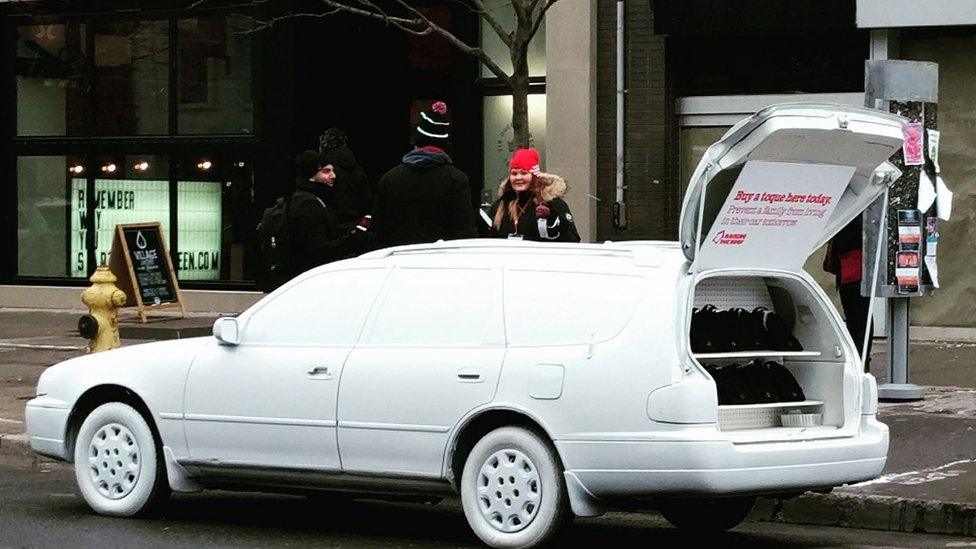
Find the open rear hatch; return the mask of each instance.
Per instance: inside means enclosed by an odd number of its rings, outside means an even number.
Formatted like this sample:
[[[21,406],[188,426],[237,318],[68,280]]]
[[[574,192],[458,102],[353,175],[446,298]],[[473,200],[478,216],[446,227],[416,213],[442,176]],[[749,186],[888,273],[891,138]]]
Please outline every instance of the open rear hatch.
[[[836,105],[792,104],[769,107],[733,127],[723,138],[708,149],[693,175],[681,212],[680,242],[696,280],[693,305],[698,315],[707,304],[719,310],[740,309],[739,316],[725,314],[725,326],[713,323],[711,330],[737,330],[756,315],[772,318],[795,337],[800,347],[757,340],[747,346],[729,347],[728,337],[721,337],[723,349],[690,349],[696,360],[710,372],[722,394],[731,367],[742,369],[748,364],[772,362],[789,372],[803,390],[803,399],[737,403],[719,402],[719,428],[738,442],[849,436],[855,434],[859,415],[860,366],[855,348],[825,294],[801,274],[805,260],[879,196],[901,173],[886,160],[902,146],[904,118],[873,110]],[[795,422],[800,426],[787,428],[785,415],[810,416]]]
[[[681,246],[694,271],[722,268],[773,268],[798,272],[807,258],[877,198],[901,173],[886,160],[902,146],[904,118],[874,110],[837,105],[789,104],[768,107],[733,127],[722,139],[708,148],[691,179],[682,208],[679,232]]]

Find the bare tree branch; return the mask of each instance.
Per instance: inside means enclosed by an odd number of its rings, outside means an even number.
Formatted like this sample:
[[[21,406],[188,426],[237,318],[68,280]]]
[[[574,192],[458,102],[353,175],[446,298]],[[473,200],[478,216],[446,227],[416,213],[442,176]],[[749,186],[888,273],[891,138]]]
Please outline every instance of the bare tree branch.
[[[522,2],[522,0],[511,0],[511,4],[515,12],[517,21],[519,25],[530,19],[531,14],[526,10],[526,6]]]
[[[339,12],[336,10],[330,11],[321,13],[294,13],[281,16],[273,17],[267,20],[259,20],[247,14],[241,14],[241,17],[245,17],[253,22],[255,26],[251,29],[236,34],[245,35],[250,34],[272,27],[282,21],[300,18],[321,18],[331,16]]]
[[[413,34],[422,35],[429,34],[430,30],[425,30],[423,22],[417,19],[410,19],[388,15],[384,11],[368,0],[358,0],[360,4],[371,8],[377,11],[371,11],[366,9],[358,8],[333,0],[320,0],[326,5],[332,7],[335,11],[339,11],[375,19],[394,25],[403,30]],[[410,27],[420,27],[420,30]]]
[[[460,40],[450,32],[438,25],[428,18],[425,14],[415,7],[410,5],[406,0],[395,0],[397,4],[401,5],[406,10],[414,15],[435,32],[445,38],[461,51],[477,58],[496,76],[506,83],[506,85],[511,85],[511,77],[503,70],[485,53],[483,49],[472,47]]]
[[[471,0],[477,8],[476,12],[490,25],[496,34],[508,48],[511,48],[513,44],[513,38],[514,32],[506,30],[494,16],[489,11],[482,0]]]
[[[528,36],[528,40],[531,41],[536,34],[545,18],[546,12],[559,0],[547,0],[545,5],[542,8],[537,19],[533,23],[532,27]],[[534,0],[534,4],[538,2],[538,0]]]

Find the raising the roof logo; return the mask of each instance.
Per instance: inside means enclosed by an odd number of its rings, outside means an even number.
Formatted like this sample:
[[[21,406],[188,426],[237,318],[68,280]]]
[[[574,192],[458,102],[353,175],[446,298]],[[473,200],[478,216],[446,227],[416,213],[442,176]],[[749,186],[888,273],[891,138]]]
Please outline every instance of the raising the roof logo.
[[[712,240],[715,244],[724,245],[741,245],[745,240],[747,235],[744,233],[728,233],[724,230],[720,230]]]

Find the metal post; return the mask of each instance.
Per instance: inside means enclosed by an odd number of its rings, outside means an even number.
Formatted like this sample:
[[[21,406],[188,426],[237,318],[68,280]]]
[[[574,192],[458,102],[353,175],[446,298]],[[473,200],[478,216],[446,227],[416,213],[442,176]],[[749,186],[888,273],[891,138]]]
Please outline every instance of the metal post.
[[[882,210],[880,227],[865,231],[866,243],[885,247],[883,266],[875,261],[864,265],[871,278],[862,282],[862,293],[866,286],[878,287],[878,295],[888,298],[886,325],[889,345],[886,360],[887,382],[877,388],[881,400],[918,400],[923,398],[922,388],[909,383],[909,299],[900,290],[894,279],[894,257],[898,250],[897,209],[913,208],[918,198],[918,178],[923,166],[906,166],[899,152],[890,161],[904,173],[885,196],[885,203],[876,203],[869,209],[872,213]],[[900,114],[931,129],[936,128],[935,116],[926,119],[926,108],[931,113],[937,113],[938,91],[938,64],[897,60],[869,60],[865,67],[865,102],[866,106]],[[920,279],[920,289],[916,298],[931,293],[931,289]],[[894,205],[885,212],[884,207],[889,205]]]
[[[612,222],[615,228],[622,230],[627,229],[627,214],[624,194],[625,186],[625,153],[624,149],[625,115],[625,62],[624,58],[625,52],[625,12],[624,1],[620,0],[617,4],[616,81],[617,88],[616,121],[616,188],[615,201],[612,208]]]
[[[887,382],[879,387],[879,398],[887,400],[919,400],[923,398],[923,391],[919,386],[909,383],[908,376],[909,336],[909,320],[910,298],[891,298],[888,302],[888,323],[891,330],[889,334],[889,347],[886,359]]]

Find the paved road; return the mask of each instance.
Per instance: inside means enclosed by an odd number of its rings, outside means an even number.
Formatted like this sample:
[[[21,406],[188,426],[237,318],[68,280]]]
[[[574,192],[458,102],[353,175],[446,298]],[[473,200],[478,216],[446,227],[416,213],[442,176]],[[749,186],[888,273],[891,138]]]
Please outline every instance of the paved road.
[[[61,465],[45,465],[39,468],[18,468],[0,465],[0,547],[50,547],[95,548],[135,546],[140,547],[357,547],[409,547],[414,548],[479,547],[456,502],[450,500],[436,506],[357,501],[339,509],[321,508],[302,497],[220,492],[174,496],[160,519],[112,519],[92,514],[76,492],[72,470]],[[571,532],[575,546],[644,547],[650,544],[668,547],[691,543],[715,547],[727,546],[760,548],[775,547],[906,547],[919,548],[976,547],[976,543],[967,538],[772,524],[747,523],[734,532],[707,539],[694,538],[674,530],[656,515],[613,513],[598,519],[579,520]]]

